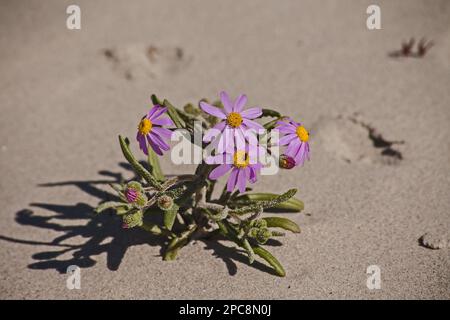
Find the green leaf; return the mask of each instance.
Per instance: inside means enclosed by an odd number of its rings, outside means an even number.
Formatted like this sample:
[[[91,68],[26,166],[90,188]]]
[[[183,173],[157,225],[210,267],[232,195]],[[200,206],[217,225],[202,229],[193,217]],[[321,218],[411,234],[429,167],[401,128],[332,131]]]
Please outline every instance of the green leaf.
[[[157,97],[155,94],[152,94],[151,97],[152,102],[154,105],[158,105],[162,106],[163,104]]]
[[[94,209],[95,213],[100,213],[106,210],[111,208],[124,207],[128,207],[128,204],[121,202],[111,201],[107,201],[109,202],[105,202],[99,205]]]
[[[260,246],[254,246],[253,249],[254,253],[261,257],[271,265],[278,276],[283,277],[286,275],[285,271],[283,267],[279,261],[268,251],[262,247]]]
[[[164,212],[164,216],[163,218],[164,222],[164,226],[169,230],[173,229],[172,228],[178,212],[179,207],[175,204],[173,204],[172,208],[168,210],[162,211]]]
[[[248,193],[239,196],[235,198],[235,204],[240,205],[251,204],[252,202],[265,201],[272,201],[276,199],[279,195],[271,193]],[[275,209],[271,211],[277,211],[300,212],[305,208],[303,202],[295,198],[291,197],[291,198],[283,202],[277,204],[272,207],[267,207],[267,209]]]
[[[271,265],[278,276],[284,277],[285,273],[284,269],[281,264],[270,252],[266,250],[260,246],[256,245],[252,247],[253,253],[259,256],[269,263],[270,267]],[[238,238],[235,231],[234,231],[227,220],[217,222],[220,232],[238,245],[245,248],[245,245],[242,240]]]
[[[289,219],[281,217],[266,217],[261,219],[265,220],[267,223],[267,227],[273,227],[280,228],[296,233],[300,233],[301,230],[297,224]]]
[[[173,121],[176,127],[179,128],[184,128],[186,127],[186,123],[185,122],[180,116],[177,110],[169,101],[165,99],[163,103],[164,106],[167,107],[167,111],[169,116]]]
[[[280,195],[276,195],[269,200],[256,201],[253,203],[247,206],[245,206],[238,208],[232,210],[232,213],[238,214],[242,214],[259,211],[261,207],[264,208],[273,208],[277,206],[282,203],[287,201],[294,196],[297,191],[297,189],[291,189],[286,192]]]
[[[183,232],[180,236],[181,237],[175,237],[170,241],[168,246],[164,254],[163,259],[167,261],[175,260],[179,250],[185,245],[188,243],[190,237],[195,230],[196,232],[197,226],[194,226],[189,229]]]
[[[150,149],[149,147],[148,154],[148,162],[151,172],[151,173],[155,178],[156,180],[160,181],[164,181],[165,177],[161,169],[159,161],[158,156],[151,147]]]
[[[129,148],[129,143],[128,139],[124,139],[123,137],[119,135],[119,140],[122,151],[125,157],[130,164],[133,168],[136,173],[147,181],[150,185],[151,186],[161,190],[161,184],[142,166],[136,159],[131,152]]]
[[[162,232],[161,228],[157,225],[152,223],[147,222],[143,222],[143,225],[141,225],[141,228],[151,233],[156,235],[160,235],[164,233]]]
[[[242,244],[243,247],[246,251],[249,259],[249,263],[251,264],[253,263],[255,258],[254,257],[254,252],[250,244],[247,239],[243,239]]]
[[[281,118],[281,114],[280,113],[276,111],[271,109],[267,109],[263,108],[262,111],[262,116],[260,117],[270,117]]]

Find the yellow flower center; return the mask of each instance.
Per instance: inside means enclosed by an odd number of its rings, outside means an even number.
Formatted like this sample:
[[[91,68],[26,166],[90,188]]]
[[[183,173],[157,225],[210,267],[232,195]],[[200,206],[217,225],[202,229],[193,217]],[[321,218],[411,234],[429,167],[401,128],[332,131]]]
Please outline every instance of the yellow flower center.
[[[307,130],[302,126],[298,126],[296,130],[296,133],[299,139],[304,142],[308,142],[309,138],[309,134]]]
[[[143,135],[147,135],[152,129],[152,123],[149,119],[145,118],[143,118],[140,122],[138,128],[139,132]]]
[[[244,151],[236,151],[233,157],[233,160],[234,166],[240,169],[247,167],[249,164],[249,154]]]
[[[231,127],[236,128],[240,126],[243,121],[242,117],[239,113],[233,112],[232,112],[228,114],[227,118],[227,122]]]

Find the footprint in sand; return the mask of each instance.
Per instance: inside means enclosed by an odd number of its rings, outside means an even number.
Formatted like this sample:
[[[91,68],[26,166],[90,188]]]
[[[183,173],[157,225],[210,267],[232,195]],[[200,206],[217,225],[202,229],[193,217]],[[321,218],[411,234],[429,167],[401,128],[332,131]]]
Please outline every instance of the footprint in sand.
[[[350,163],[355,162],[359,162],[371,164],[396,165],[404,158],[399,148],[405,141],[391,141],[387,140],[373,127],[363,121],[358,114],[348,117],[341,116],[335,117],[321,117],[313,126],[311,131],[315,134],[315,139],[320,144],[324,146],[325,150],[331,153],[337,158]]]
[[[106,59],[111,62],[113,69],[121,75],[130,80],[149,77],[152,78],[175,75],[187,68],[193,58],[186,55],[183,49],[179,47],[160,47],[137,44],[122,47],[108,48],[103,50],[102,52]]]

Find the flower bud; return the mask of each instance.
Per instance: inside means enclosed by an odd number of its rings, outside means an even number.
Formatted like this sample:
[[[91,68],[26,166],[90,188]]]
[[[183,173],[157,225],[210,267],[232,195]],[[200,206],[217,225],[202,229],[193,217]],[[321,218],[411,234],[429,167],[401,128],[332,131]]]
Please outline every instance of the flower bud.
[[[291,169],[296,165],[295,160],[291,157],[287,155],[283,154],[280,156],[279,163],[279,167],[285,169]]]
[[[161,195],[157,200],[157,204],[160,209],[165,211],[168,210],[169,210],[173,207],[174,203],[173,199],[170,196],[166,195]]]
[[[123,218],[123,223],[122,227],[128,229],[128,228],[132,228],[138,226],[142,226],[143,222],[143,212],[140,210],[135,209],[135,210],[130,211],[130,213],[124,215]]]
[[[270,230],[266,228],[260,228],[262,229],[258,229],[254,237],[258,243],[263,244],[267,242],[267,241],[272,235]]]
[[[130,181],[127,185],[124,191],[124,194],[126,199],[128,203],[131,203],[137,205],[138,207],[142,207],[146,205],[147,201],[147,198],[140,183],[135,181]]]

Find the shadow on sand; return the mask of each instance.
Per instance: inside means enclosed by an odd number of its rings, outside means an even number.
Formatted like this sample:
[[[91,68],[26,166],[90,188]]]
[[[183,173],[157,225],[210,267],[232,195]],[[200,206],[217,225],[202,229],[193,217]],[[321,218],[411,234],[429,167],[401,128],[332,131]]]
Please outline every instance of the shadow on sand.
[[[27,268],[40,270],[53,269],[65,274],[67,269],[70,265],[76,265],[81,268],[88,268],[93,266],[98,262],[93,258],[106,252],[107,260],[107,268],[112,271],[117,270],[129,247],[144,244],[161,247],[160,256],[167,244],[166,239],[151,234],[139,228],[125,230],[121,228],[122,223],[121,218],[110,212],[97,215],[93,213],[94,207],[84,203],[78,203],[71,205],[40,203],[30,203],[30,207],[43,209],[51,213],[40,215],[29,209],[23,209],[16,213],[15,219],[18,224],[29,227],[34,227],[62,233],[49,242],[21,239],[0,235],[0,240],[40,247],[49,247],[49,249],[35,253],[32,257],[35,262],[29,264]],[[99,202],[114,200],[118,200],[117,196],[103,189],[111,183],[119,183],[124,181],[123,174],[100,170],[99,174],[106,178],[101,180],[53,182],[37,185],[41,187],[55,187],[74,186],[91,196],[98,198]],[[200,240],[206,244],[205,250],[212,250],[214,256],[224,261],[230,275],[235,275],[237,271],[236,261],[249,265],[246,254],[232,247],[228,247],[214,239]],[[262,271],[274,274],[273,270],[262,263],[255,261],[251,266]],[[132,171],[131,166],[123,162],[118,165],[124,169]],[[268,245],[280,245],[279,241],[271,241]],[[72,239],[79,244],[70,244]],[[61,258],[68,255],[72,257],[68,259]],[[182,260],[182,251],[178,260]],[[83,239],[81,244],[79,238]]]

